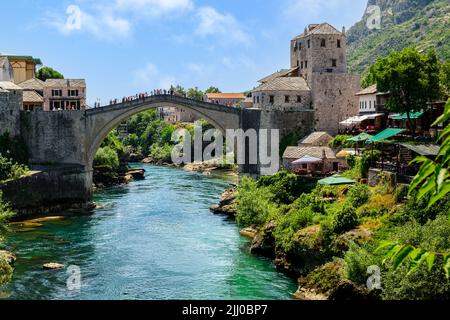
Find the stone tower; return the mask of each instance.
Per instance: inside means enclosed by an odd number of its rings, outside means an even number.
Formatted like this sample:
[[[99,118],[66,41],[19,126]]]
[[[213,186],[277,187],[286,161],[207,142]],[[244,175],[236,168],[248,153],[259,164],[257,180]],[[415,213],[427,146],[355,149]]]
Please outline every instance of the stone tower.
[[[347,43],[345,28],[341,32],[327,23],[309,25],[302,34],[291,40],[291,48],[290,52],[291,62],[291,68],[298,68],[298,75],[304,78],[310,86],[314,111],[315,122],[314,127],[316,131],[325,131],[334,135],[338,133],[340,129],[339,123],[359,113],[358,100],[355,95],[360,89],[360,76],[347,73],[347,60],[346,55]]]
[[[310,83],[313,73],[347,73],[346,44],[346,38],[345,29],[341,32],[336,29],[328,23],[321,24],[311,24],[306,28],[302,34],[291,40],[291,68],[299,67],[299,75],[303,77]]]

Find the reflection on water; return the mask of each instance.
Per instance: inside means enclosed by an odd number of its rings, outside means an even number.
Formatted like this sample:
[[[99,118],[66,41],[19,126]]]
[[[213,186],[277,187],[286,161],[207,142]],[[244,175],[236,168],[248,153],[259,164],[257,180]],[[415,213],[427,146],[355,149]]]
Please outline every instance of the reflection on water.
[[[219,200],[221,192],[230,184],[222,179],[209,177],[196,173],[189,173],[176,169],[145,165],[146,180],[135,182],[129,185],[102,190],[97,193],[95,200],[100,206],[93,215],[87,216],[46,218],[13,224],[12,233],[8,238],[7,247],[18,255],[13,282],[0,290],[0,298],[23,299],[289,299],[295,290],[295,283],[277,272],[269,261],[249,255],[247,240],[239,236],[237,225],[228,219],[210,214],[208,208]],[[42,265],[48,262],[58,262],[67,265],[76,265],[81,268],[82,288],[78,291],[70,291],[65,287],[68,276],[65,270],[53,271],[42,271]]]

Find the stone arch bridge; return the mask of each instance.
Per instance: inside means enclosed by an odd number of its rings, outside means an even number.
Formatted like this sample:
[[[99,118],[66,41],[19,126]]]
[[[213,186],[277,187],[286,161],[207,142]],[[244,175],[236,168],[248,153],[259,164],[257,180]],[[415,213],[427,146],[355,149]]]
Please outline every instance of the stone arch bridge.
[[[24,208],[32,207],[40,203],[45,203],[58,206],[62,203],[82,203],[91,199],[92,191],[93,160],[96,152],[102,142],[110,131],[132,116],[146,110],[161,107],[176,107],[188,110],[207,120],[218,129],[222,131],[229,129],[280,129],[281,134],[301,130],[306,134],[312,130],[313,120],[313,115],[312,111],[296,112],[269,112],[253,109],[242,109],[204,102],[173,95],[157,95],[136,100],[83,111],[68,111],[50,112],[38,111],[21,113],[21,133],[29,149],[31,168],[40,172],[28,179],[26,187],[19,185],[3,188],[5,197],[14,204],[23,203]],[[259,174],[261,166],[257,165],[245,165],[239,167],[243,173]],[[37,190],[22,198],[23,192],[17,192],[22,188],[29,190]]]

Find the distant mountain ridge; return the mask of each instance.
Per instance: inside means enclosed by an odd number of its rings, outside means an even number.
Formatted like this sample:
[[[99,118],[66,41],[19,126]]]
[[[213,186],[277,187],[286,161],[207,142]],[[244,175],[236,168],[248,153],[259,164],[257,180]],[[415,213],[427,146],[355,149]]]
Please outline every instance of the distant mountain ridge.
[[[380,29],[371,29],[367,27],[367,22],[374,22],[376,11],[365,11],[363,18],[348,31],[348,60],[349,68],[352,72],[365,73],[378,57],[386,57],[393,50],[401,50],[407,47],[414,47],[421,50],[435,49],[440,59],[450,59],[450,5],[449,0],[368,0],[367,8],[378,6],[381,13]]]

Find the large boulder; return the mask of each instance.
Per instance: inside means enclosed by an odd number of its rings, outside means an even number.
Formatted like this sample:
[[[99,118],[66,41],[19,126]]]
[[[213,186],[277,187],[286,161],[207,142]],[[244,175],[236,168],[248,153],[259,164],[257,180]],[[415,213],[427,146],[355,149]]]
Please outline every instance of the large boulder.
[[[213,213],[218,214],[222,214],[234,217],[236,213],[236,208],[235,204],[236,198],[236,188],[233,187],[226,190],[225,191],[222,195],[219,204],[213,205],[210,209]]]

